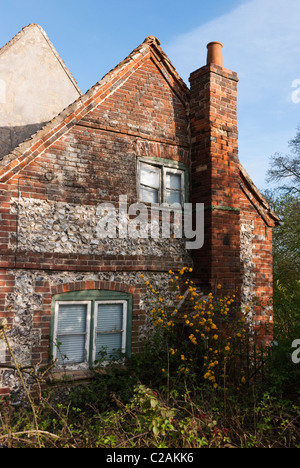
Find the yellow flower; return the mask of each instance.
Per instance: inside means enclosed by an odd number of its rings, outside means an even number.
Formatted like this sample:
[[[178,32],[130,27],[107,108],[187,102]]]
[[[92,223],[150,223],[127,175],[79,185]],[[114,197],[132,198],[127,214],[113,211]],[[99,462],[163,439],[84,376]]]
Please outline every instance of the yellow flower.
[[[144,278],[144,275],[142,274],[139,276],[142,278]]]
[[[191,341],[195,346],[197,343],[197,341],[195,337],[193,337],[192,339],[191,337]]]
[[[217,286],[217,289],[221,289],[222,287],[221,283],[220,285],[219,283]]]
[[[158,298],[159,302],[163,302],[163,299],[160,297]]]
[[[214,340],[217,340],[218,339],[218,335],[216,333],[213,337]]]

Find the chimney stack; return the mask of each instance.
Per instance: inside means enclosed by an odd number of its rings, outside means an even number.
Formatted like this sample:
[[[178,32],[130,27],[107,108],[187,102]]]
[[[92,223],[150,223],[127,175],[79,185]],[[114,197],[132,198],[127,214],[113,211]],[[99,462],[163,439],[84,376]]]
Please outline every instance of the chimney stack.
[[[238,148],[237,117],[237,86],[238,78],[235,72],[223,68],[222,47],[221,42],[210,42],[207,47],[207,64],[190,75],[191,94],[190,107],[191,139],[191,198],[193,203],[204,203],[205,212],[204,229],[204,244],[202,248],[193,251],[194,263],[194,272],[203,290],[213,291],[218,283],[226,285],[231,290],[240,285],[241,277],[240,250],[240,198]]]

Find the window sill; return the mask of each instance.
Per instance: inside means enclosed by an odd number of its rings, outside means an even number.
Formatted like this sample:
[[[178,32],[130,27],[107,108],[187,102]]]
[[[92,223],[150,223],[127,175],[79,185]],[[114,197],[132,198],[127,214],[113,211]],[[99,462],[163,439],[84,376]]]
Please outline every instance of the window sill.
[[[94,373],[89,369],[69,370],[56,370],[52,371],[48,378],[50,384],[58,383],[62,384],[71,383],[83,383],[89,381],[94,377]]]

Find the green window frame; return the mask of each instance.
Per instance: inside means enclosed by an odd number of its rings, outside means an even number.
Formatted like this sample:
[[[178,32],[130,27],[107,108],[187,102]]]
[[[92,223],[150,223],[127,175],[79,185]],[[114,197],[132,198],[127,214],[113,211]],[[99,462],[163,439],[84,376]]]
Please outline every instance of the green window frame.
[[[188,175],[188,170],[187,166],[179,162],[161,158],[154,158],[156,157],[150,159],[140,158],[137,161],[138,184],[137,189],[138,195],[140,202],[151,203],[158,203],[167,205],[171,205],[173,202],[169,203],[170,198],[172,198],[171,191],[175,197],[180,191],[180,202],[178,201],[181,205],[188,202],[189,184]],[[168,183],[168,177],[173,175],[180,183],[181,187],[176,187],[172,188]],[[149,182],[144,181],[143,171],[152,170],[152,177],[150,177]],[[144,191],[149,193],[149,197],[147,201],[147,194],[144,199]],[[151,195],[154,198],[151,200]]]
[[[89,290],[64,293],[52,297],[51,322],[51,334],[50,349],[53,360],[58,359],[57,367],[75,367],[95,367],[102,342],[104,347],[110,347],[117,343],[116,350],[129,358],[131,354],[132,303],[132,295],[115,291]],[[111,349],[112,354],[105,360],[109,361],[114,355]]]

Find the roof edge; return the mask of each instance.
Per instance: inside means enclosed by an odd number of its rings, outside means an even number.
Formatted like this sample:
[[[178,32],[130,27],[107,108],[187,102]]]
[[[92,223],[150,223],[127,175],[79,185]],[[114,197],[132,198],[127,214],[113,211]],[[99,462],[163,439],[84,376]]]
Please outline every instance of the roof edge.
[[[169,58],[160,46],[160,41],[154,36],[150,35],[150,36],[145,37],[144,44],[148,44],[152,49],[157,54],[160,59],[161,63],[162,61],[169,72],[170,73],[171,73],[181,87],[185,94],[190,94],[190,89],[180,76],[172,63]]]
[[[272,210],[269,204],[256,186],[247,172],[240,162],[239,165],[239,170],[242,178],[246,183],[249,189],[260,205],[268,215],[271,219],[272,218],[275,223],[275,225],[280,225],[281,221],[280,217]]]

